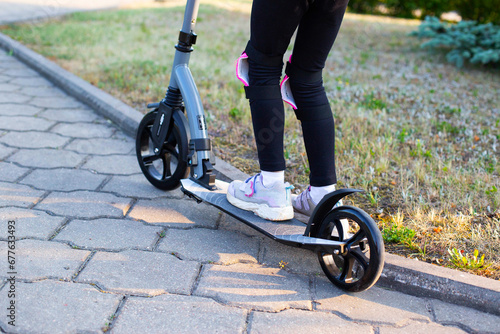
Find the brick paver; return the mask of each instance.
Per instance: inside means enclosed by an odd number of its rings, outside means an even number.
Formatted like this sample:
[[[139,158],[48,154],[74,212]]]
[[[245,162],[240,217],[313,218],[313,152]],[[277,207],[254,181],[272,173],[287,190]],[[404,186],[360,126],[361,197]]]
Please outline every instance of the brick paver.
[[[29,105],[23,105],[11,103],[2,103],[0,106],[0,115],[9,116],[33,116],[39,113],[44,109]],[[11,87],[15,87],[17,86],[11,83],[7,83],[2,86]],[[1,88],[0,92],[4,92]]]
[[[71,138],[61,136],[57,134],[40,132],[34,131],[28,131],[24,132],[10,132],[0,138],[0,142],[12,147],[27,148],[61,148],[67,144],[68,144]]]
[[[185,197],[179,189],[166,193],[152,187],[139,171],[135,156],[135,141],[87,107],[62,92],[16,59],[0,50],[0,218],[2,222],[15,221],[15,232],[10,233],[5,222],[0,233],[0,305],[4,311],[0,315],[0,331],[11,333],[137,333],[141,332],[158,333],[312,333],[352,332],[367,333],[500,333],[500,317],[426,298],[418,298],[376,287],[361,294],[347,294],[332,286],[321,273],[315,254],[275,243],[209,205],[199,204]],[[8,238],[13,235],[15,239],[15,281],[11,281],[7,262]],[[6,309],[13,299],[16,304],[16,326],[9,325]],[[7,297],[13,286],[16,291],[15,299]]]
[[[28,238],[37,239],[41,239],[48,240],[63,223],[66,218],[59,216],[52,216],[43,211],[42,211],[11,207],[6,207],[1,209],[0,210],[0,220],[3,222],[11,220],[15,220],[16,224],[16,228],[15,237],[18,239]],[[8,229],[3,229],[0,233],[0,238],[7,241],[9,234]]]
[[[45,119],[68,123],[90,123],[100,119],[93,111],[87,108],[69,109],[49,109],[44,109],[39,113],[39,117],[41,117]]]
[[[434,323],[411,322],[401,327],[379,327],[379,334],[404,334],[408,333],[415,334],[426,334],[430,333],[435,334],[463,334],[468,332],[453,326],[445,326]]]
[[[66,241],[76,246],[88,249],[112,250],[116,251],[120,250],[133,249],[153,250],[163,230],[161,227],[153,226],[149,226],[139,222],[123,219],[98,219],[94,220],[74,220],[67,224],[64,229],[60,231],[54,240]]]
[[[79,169],[69,169],[58,168],[54,169],[43,169],[35,170],[24,178],[21,183],[33,186],[35,188],[39,189],[63,191],[88,190],[94,190],[105,180],[106,176],[102,175],[98,175],[91,172]],[[54,175],[58,175],[58,177],[54,179]]]
[[[220,230],[216,230],[201,228],[186,230],[179,230],[173,229],[168,231],[157,249],[168,253],[175,252],[183,259],[188,259],[206,263],[214,263],[227,265],[240,262],[247,263],[257,263],[259,247],[259,239],[247,237],[238,233]],[[186,240],[192,240],[196,242],[186,242]]]
[[[139,333],[143,332],[145,328],[153,328],[159,333],[184,333],[188,334],[197,333],[243,333],[246,326],[247,310],[224,306],[210,299],[190,296],[172,295],[163,295],[147,299],[134,297],[130,297],[126,302],[123,308],[120,316],[113,328],[112,333]]]
[[[383,325],[401,326],[410,320],[429,321],[432,317],[431,308],[426,300],[419,298],[405,295],[401,293],[382,289],[375,287],[371,289],[360,293],[352,294],[346,294],[335,287],[326,279],[322,277],[316,277],[315,282],[315,301],[317,305],[317,310],[332,312],[343,315],[346,318],[359,322],[366,322],[377,323]],[[379,316],[384,313],[383,319]]]
[[[10,319],[1,318],[0,326],[10,333],[45,333],[49,334],[64,333],[102,333],[102,329],[106,328],[123,297],[119,295],[107,294],[102,293],[90,285],[52,280],[45,280],[38,282],[31,283],[17,282],[16,287],[18,294],[15,327],[7,324]],[[0,295],[0,304],[3,310],[7,310],[9,301],[4,289]]]
[[[74,151],[78,153],[86,154],[99,155],[120,154],[125,155],[131,153],[133,149],[133,141],[130,139],[98,138],[93,138],[91,139],[76,139],[67,146],[66,149]]]
[[[47,241],[33,240],[25,239],[16,242],[16,257],[17,278],[25,280],[37,280],[49,278],[57,279],[70,280],[90,254],[90,251],[81,250],[75,249],[65,244]],[[0,276],[8,277],[10,271],[7,265],[7,261],[1,261],[0,266]],[[0,242],[0,253],[7,254],[7,242]]]
[[[316,333],[320,334],[341,333],[363,333],[370,334],[374,332],[371,326],[358,324],[344,319],[334,314],[317,312],[310,312],[299,310],[287,310],[279,313],[274,313],[254,312],[251,317],[250,328],[249,333],[281,333],[286,334],[290,333],[305,334]]]
[[[274,312],[292,308],[312,310],[312,302],[309,277],[294,275],[278,268],[270,268],[255,264],[234,264],[229,266],[211,265],[205,266],[198,286],[195,292],[196,295],[213,298],[227,304],[259,310]]]
[[[72,123],[61,123],[52,128],[51,132],[59,134],[63,136],[77,138],[109,138],[117,130],[103,124],[99,124],[89,123],[84,124]]]
[[[15,150],[15,149],[4,146],[6,145],[0,144],[0,159],[4,159],[7,156],[11,155]]]
[[[157,224],[168,227],[186,229],[200,226],[207,227],[215,227],[220,215],[218,210],[204,203],[198,205],[193,201],[186,201],[186,199],[170,199],[166,200],[162,198],[151,200],[139,200],[132,210],[129,215],[132,218],[144,221],[153,224]]]
[[[19,131],[30,131],[28,130],[44,131],[46,130],[55,124],[54,122],[49,120],[39,119],[28,116],[0,116],[0,130]],[[9,98],[7,101],[11,101]]]
[[[16,163],[20,166],[38,168],[61,168],[65,167],[70,168],[74,168],[84,161],[85,155],[65,150],[57,149],[42,149],[36,150],[20,149],[11,156],[9,157],[8,161]]]
[[[138,164],[136,157],[131,155],[126,155],[112,154],[114,155],[100,156],[95,156],[89,159],[81,168],[89,169],[102,174],[123,175],[139,174],[143,177],[142,173]]]
[[[4,182],[0,181],[0,208],[5,207],[24,207],[26,208],[31,207],[39,201],[45,193],[45,191],[35,190],[28,186],[13,183],[9,182]],[[8,178],[8,174],[4,177]]]
[[[103,252],[97,252],[95,255],[78,277],[78,281],[97,283],[103,290],[139,295],[157,295],[167,293],[181,294],[186,295],[190,294],[195,281],[199,273],[200,264],[192,261],[183,261],[170,254],[151,252],[130,250],[117,253]]]
[[[20,167],[12,163],[4,162],[0,162],[0,173],[3,177],[1,178],[5,181],[13,182],[14,181],[25,174],[30,170],[26,168]]]
[[[142,174],[129,175],[125,176],[121,175],[115,175],[106,183],[102,189],[105,192],[110,192],[123,197],[130,197],[142,199],[147,199],[162,198],[165,202],[169,199],[175,198],[182,199],[183,195],[179,189],[167,192],[161,190],[153,187],[148,183],[144,183],[144,175]],[[138,214],[137,218],[142,219],[138,211],[144,212],[146,210],[140,209],[133,214]],[[87,169],[92,164],[87,164],[82,167]],[[151,216],[145,214],[146,218]]]
[[[444,324],[462,324],[479,333],[492,333],[500,331],[500,317],[468,309],[468,308],[450,304],[435,300],[432,302],[437,321]]]
[[[35,207],[40,210],[45,210],[55,215],[60,215],[68,217],[91,219],[107,217],[123,218],[130,206],[131,199],[121,198],[111,194],[88,191],[75,191],[73,192],[52,192]]]

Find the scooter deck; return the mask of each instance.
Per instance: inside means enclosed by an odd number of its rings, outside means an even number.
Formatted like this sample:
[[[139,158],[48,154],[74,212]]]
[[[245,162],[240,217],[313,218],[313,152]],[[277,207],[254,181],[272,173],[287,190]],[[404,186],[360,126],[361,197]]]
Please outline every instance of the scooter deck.
[[[219,180],[215,181],[216,190],[209,190],[190,179],[183,179],[181,182],[183,192],[197,200],[206,202],[216,207],[262,233],[275,240],[288,244],[296,246],[312,246],[316,245],[335,246],[339,246],[340,243],[332,240],[328,240],[309,237],[304,235],[306,228],[305,224],[296,219],[292,219],[287,221],[277,222],[268,221],[259,217],[252,212],[240,209],[227,202],[226,195],[229,183]]]

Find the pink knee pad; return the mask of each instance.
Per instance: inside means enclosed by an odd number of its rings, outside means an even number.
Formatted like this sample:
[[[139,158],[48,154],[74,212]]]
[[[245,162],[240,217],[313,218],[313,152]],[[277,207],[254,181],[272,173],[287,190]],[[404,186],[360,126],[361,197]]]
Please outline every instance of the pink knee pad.
[[[248,56],[244,51],[236,61],[236,76],[244,85],[245,86],[249,86],[249,74],[248,76],[249,70]]]
[[[297,110],[297,106],[294,99],[290,86],[289,77],[287,74],[283,79],[280,84],[280,88],[283,101],[290,105],[295,110]],[[291,62],[292,55],[290,55],[289,62]]]
[[[236,77],[243,83],[245,87],[249,87],[249,68],[248,55],[244,51],[237,60],[235,65],[236,69]],[[280,84],[281,98],[282,96],[283,101],[291,105],[294,110],[298,110],[290,87],[289,78],[286,74]],[[291,55],[290,60],[291,62]]]
[[[285,76],[280,84],[280,88],[283,101],[290,105],[295,110],[297,110],[297,106],[294,99],[290,86],[289,78],[286,74]]]

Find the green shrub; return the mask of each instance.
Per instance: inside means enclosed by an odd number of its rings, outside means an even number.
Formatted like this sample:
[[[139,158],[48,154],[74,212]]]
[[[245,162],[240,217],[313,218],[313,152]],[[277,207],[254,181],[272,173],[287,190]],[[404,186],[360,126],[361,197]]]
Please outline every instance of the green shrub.
[[[490,23],[486,24],[479,24],[474,21],[462,21],[456,24],[441,23],[436,17],[426,17],[425,21],[420,25],[417,31],[412,33],[412,35],[429,40],[422,44],[422,47],[432,50],[443,50],[447,51],[446,57],[448,61],[454,63],[457,67],[462,67],[466,61],[475,64],[500,64],[500,27]]]

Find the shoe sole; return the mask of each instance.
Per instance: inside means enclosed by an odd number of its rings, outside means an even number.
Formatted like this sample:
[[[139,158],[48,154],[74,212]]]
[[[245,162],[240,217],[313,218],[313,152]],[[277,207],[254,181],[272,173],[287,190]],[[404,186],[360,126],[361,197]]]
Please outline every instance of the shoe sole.
[[[293,219],[294,215],[293,207],[291,206],[280,208],[276,208],[270,207],[265,204],[261,204],[243,201],[235,197],[228,192],[227,197],[228,202],[237,207],[244,210],[252,212],[258,216],[264,219],[272,221],[284,221]]]

